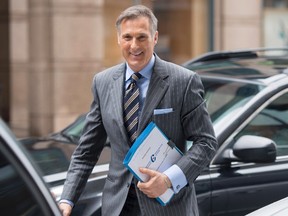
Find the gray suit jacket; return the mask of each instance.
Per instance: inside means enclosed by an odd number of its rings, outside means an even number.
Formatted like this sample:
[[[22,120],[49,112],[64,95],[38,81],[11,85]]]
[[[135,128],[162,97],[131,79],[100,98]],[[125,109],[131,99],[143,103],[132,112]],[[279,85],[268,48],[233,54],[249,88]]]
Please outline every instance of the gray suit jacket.
[[[184,173],[188,181],[188,185],[175,195],[168,205],[163,207],[154,199],[149,198],[137,189],[137,194],[141,209],[145,215],[169,216],[176,215],[198,215],[198,207],[193,183],[203,168],[208,165],[216,150],[217,144],[211,122],[203,98],[203,87],[198,75],[180,66],[162,60],[156,56],[155,64],[143,109],[140,116],[138,129],[139,133],[153,120],[176,145],[180,150],[185,151],[185,140],[193,140],[193,146],[188,150],[177,164]],[[123,166],[123,160],[131,145],[126,132],[123,121],[123,100],[125,64],[123,63],[95,75],[92,90],[94,98],[91,109],[86,118],[86,123],[80,143],[75,152],[70,166],[62,197],[76,202],[99,155],[108,135],[111,145],[111,161],[108,175],[103,193],[102,216],[117,216],[123,207],[133,175]],[[174,108],[172,113],[153,116],[153,111],[157,108]]]

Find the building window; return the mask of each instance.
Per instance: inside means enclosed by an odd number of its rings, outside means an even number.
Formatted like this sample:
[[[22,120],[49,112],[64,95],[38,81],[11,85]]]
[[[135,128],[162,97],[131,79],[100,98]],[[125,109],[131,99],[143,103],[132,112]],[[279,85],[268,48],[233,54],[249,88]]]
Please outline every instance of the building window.
[[[266,0],[262,1],[264,2],[264,7],[267,8],[288,8],[288,0]]]

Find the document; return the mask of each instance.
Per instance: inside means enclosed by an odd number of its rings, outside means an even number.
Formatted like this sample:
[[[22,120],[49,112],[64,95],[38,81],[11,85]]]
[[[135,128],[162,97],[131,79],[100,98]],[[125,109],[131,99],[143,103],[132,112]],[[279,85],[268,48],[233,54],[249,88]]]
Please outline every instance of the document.
[[[138,137],[133,145],[128,152],[123,162],[123,163],[133,174],[139,181],[145,182],[149,180],[149,176],[140,172],[138,168],[147,168],[161,172],[163,172],[178,161],[182,156],[182,152],[177,148],[173,142],[169,140],[166,136],[157,126],[154,122],[151,122],[145,129]],[[170,188],[168,188],[165,193],[160,196],[156,198],[160,203],[160,204],[164,206],[170,201],[174,194],[174,191]]]

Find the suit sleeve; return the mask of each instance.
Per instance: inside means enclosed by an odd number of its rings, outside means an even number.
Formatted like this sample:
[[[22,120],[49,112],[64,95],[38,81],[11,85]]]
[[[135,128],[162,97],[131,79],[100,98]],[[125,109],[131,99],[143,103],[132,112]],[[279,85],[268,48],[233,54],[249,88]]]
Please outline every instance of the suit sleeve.
[[[194,72],[191,76],[186,88],[182,106],[181,119],[182,125],[186,139],[192,141],[193,143],[192,147],[187,151],[177,164],[185,175],[188,182],[191,186],[195,180],[199,175],[204,168],[209,164],[216,151],[218,145],[216,140],[212,123],[206,107],[206,104],[204,98],[204,89],[200,77]]]

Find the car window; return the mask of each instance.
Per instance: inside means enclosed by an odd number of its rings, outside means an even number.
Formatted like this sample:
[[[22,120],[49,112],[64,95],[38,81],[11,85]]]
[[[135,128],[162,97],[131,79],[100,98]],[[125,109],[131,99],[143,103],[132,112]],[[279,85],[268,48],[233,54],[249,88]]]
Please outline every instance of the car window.
[[[30,153],[33,159],[38,165],[42,171],[43,175],[47,175],[62,172],[67,171],[68,168],[70,163],[70,157],[72,154],[68,157],[66,156],[67,152],[71,152],[67,147],[66,154],[65,154],[63,149],[59,148],[60,144],[57,146],[45,148],[40,149],[34,148],[29,149],[29,153]]]
[[[0,151],[0,203],[1,215],[27,215],[32,216],[45,215],[38,204],[35,200],[31,191],[28,186],[23,180],[20,176],[17,170],[8,160],[4,154]],[[0,139],[0,144],[2,144],[1,141]]]
[[[63,172],[67,172],[71,159],[72,155],[75,150],[77,146],[73,144],[62,143],[62,142],[49,141],[43,142],[37,142],[30,145],[24,145],[31,157],[34,161],[39,167],[42,175],[44,176]],[[98,160],[97,165],[108,163],[110,162],[110,147],[105,146]]]
[[[85,115],[81,115],[74,123],[70,125],[61,132],[61,133],[67,137],[69,137],[78,142],[79,142],[80,137],[83,129],[84,128],[85,120],[86,115],[84,114]]]
[[[245,83],[238,83],[234,81],[215,79],[201,78],[205,89],[205,96],[206,102],[211,119],[214,124],[218,121],[223,118],[227,115],[233,113],[243,106],[255,95],[260,91],[261,87],[255,84]]]
[[[288,155],[288,92],[278,98],[272,102],[265,108],[236,136],[239,137],[245,135],[255,135],[270,138],[276,143],[277,147],[277,156],[283,156]]]

